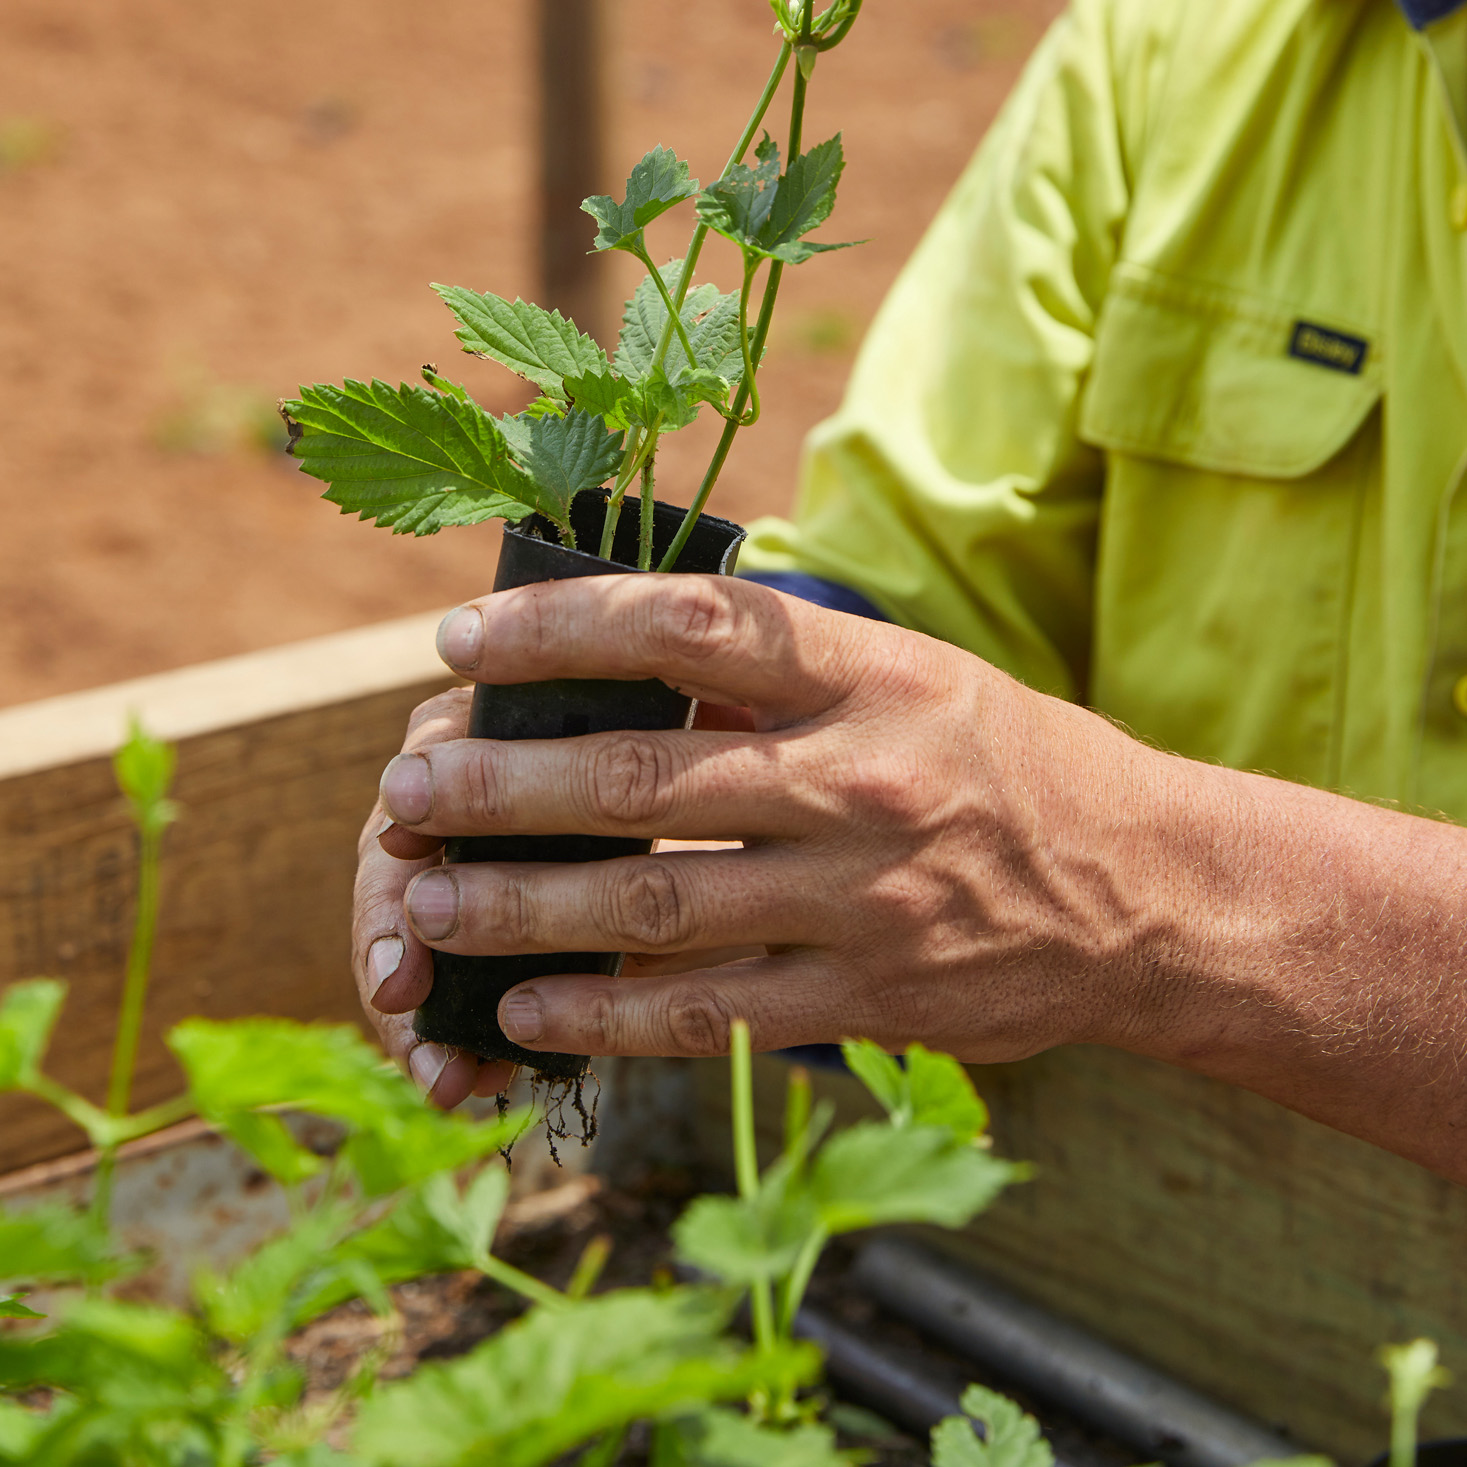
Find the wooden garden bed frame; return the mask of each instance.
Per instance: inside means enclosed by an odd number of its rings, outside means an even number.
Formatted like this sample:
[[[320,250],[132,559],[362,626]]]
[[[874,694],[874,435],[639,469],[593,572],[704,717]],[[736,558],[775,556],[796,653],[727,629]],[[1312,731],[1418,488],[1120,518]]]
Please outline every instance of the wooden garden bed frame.
[[[1467,1433],[1467,1190],[1243,1092],[1116,1052],[1078,1047],[975,1073],[994,1111],[999,1150],[1037,1163],[1036,1180],[1015,1190],[955,1244],[977,1266],[1244,1411],[1291,1429],[1299,1440],[1362,1461],[1384,1441],[1376,1344],[1429,1333],[1464,1382],[1427,1408],[1428,1431]],[[175,1092],[179,1082],[160,1035],[188,1013],[356,1020],[347,931],[356,837],[412,707],[452,682],[434,654],[436,613],[0,711],[0,983],[50,973],[72,984],[52,1062],[57,1075],[100,1098],[130,925],[136,844],[109,765],[131,711],[179,747],[180,821],[165,838],[162,923],[137,1098],[143,1104]],[[41,1107],[6,1096],[0,1099],[0,1174],[80,1149],[80,1135]],[[727,1167],[726,1066],[645,1061],[695,1090],[698,1143],[710,1167]],[[778,1136],[779,1060],[761,1060],[760,1090],[768,1139]],[[830,1075],[819,1082],[851,1116],[862,1104],[851,1081]]]

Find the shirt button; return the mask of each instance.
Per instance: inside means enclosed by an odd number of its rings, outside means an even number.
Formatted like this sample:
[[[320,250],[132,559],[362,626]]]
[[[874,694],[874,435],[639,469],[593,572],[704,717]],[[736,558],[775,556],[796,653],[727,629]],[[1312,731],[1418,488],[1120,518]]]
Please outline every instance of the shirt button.
[[[1452,226],[1459,232],[1467,232],[1467,181],[1457,185],[1452,194],[1450,204],[1450,217]]]
[[[1455,683],[1452,692],[1452,702],[1457,712],[1467,718],[1467,675],[1463,675]]]

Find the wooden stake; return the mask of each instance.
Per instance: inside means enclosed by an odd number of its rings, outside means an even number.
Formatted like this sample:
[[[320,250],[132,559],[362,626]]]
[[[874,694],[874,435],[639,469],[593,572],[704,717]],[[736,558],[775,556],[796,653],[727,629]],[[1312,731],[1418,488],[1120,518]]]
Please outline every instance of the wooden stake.
[[[540,84],[540,171],[542,304],[559,310],[604,344],[608,342],[604,259],[590,252],[595,225],[579,208],[586,196],[604,191],[600,0],[537,0]]]

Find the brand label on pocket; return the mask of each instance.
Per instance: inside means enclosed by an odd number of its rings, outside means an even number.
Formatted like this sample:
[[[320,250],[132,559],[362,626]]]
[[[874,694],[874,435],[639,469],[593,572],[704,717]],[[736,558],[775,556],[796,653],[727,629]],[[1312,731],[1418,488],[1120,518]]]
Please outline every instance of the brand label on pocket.
[[[1334,370],[1354,375],[1361,373],[1370,344],[1364,339],[1336,331],[1301,319],[1295,323],[1289,346],[1289,355]]]

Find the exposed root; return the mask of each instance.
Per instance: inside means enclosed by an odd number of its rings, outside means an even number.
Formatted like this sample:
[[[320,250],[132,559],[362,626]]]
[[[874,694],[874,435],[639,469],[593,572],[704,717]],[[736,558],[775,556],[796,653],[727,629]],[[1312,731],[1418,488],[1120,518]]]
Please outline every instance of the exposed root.
[[[539,1104],[543,1086],[545,1133],[551,1157],[557,1166],[563,1165],[555,1142],[578,1139],[583,1148],[588,1147],[597,1135],[597,1114],[601,1092],[599,1079],[590,1069],[573,1079],[547,1078],[536,1074],[531,1077],[532,1103]],[[585,1085],[589,1078],[596,1086],[589,1111],[585,1099]],[[575,1121],[566,1117],[567,1104],[579,1121],[579,1134],[575,1133]]]

